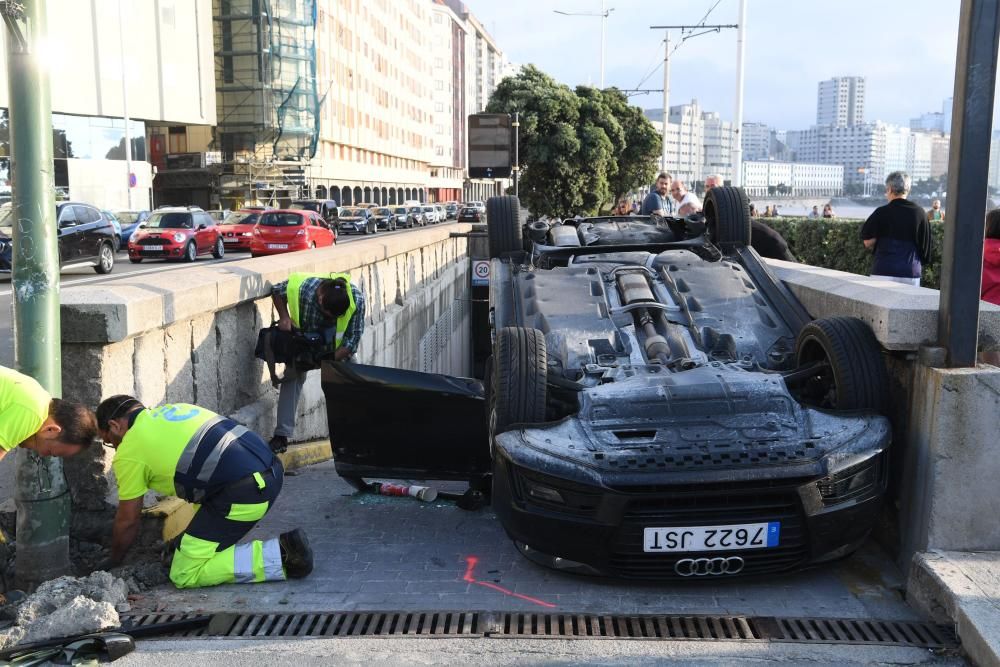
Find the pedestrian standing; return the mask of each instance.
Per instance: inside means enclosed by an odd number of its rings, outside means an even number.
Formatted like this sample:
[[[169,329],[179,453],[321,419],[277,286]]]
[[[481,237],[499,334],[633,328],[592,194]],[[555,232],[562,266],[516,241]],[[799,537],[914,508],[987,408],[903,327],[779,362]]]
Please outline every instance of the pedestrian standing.
[[[355,355],[363,333],[365,318],[365,301],[362,291],[352,283],[348,274],[320,274],[292,273],[287,280],[273,286],[271,295],[274,306],[279,316],[278,327],[283,331],[296,330],[307,333],[322,334],[336,361],[346,361]],[[288,364],[279,391],[276,427],[269,446],[276,452],[284,452],[294,432],[298,402],[308,371],[299,371]]]
[[[983,265],[981,289],[981,299],[1000,306],[1000,208],[996,208],[989,211],[986,218],[986,226],[984,244]]]
[[[670,187],[670,192],[674,202],[674,206],[678,216],[683,217],[700,211],[702,207],[701,203],[697,196],[687,190],[685,184],[680,180],[673,180]]]
[[[832,219],[836,217],[831,204],[825,204],[823,209],[822,216],[825,219]]]
[[[643,202],[640,211],[641,215],[651,215],[668,216],[673,214],[674,210],[673,204],[669,195],[672,177],[670,173],[664,171],[659,173],[655,182],[653,189],[646,197]]]
[[[820,216],[820,214],[818,206],[814,205],[812,208],[811,212],[809,213],[808,217],[813,219],[821,217]]]
[[[941,207],[941,203],[939,199],[934,199],[932,202],[931,209],[927,211],[928,222],[944,222],[944,215]]]
[[[270,539],[236,544],[267,514],[282,489],[284,470],[280,461],[260,436],[229,419],[195,405],[179,403],[147,408],[131,395],[115,395],[103,401],[97,409],[97,422],[102,439],[116,450],[112,464],[118,484],[119,503],[113,527],[111,557],[97,569],[107,569],[121,563],[138,533],[144,495],[151,489],[163,495],[175,495],[198,506],[192,521],[177,540],[170,567],[170,580],[179,588],[204,587],[227,583],[248,583],[305,577],[313,568],[312,552],[304,532],[299,528]]]
[[[90,410],[76,402],[53,398],[34,378],[0,365],[0,458],[17,446],[34,451],[41,456],[69,457],[78,454],[93,443],[97,435],[96,418]]]
[[[889,203],[876,209],[866,221],[861,229],[861,237],[865,246],[875,254],[871,272],[872,276],[919,287],[923,264],[929,261],[932,245],[930,230],[925,211],[907,198],[911,183],[910,176],[904,172],[894,171],[885,180],[885,194]]]

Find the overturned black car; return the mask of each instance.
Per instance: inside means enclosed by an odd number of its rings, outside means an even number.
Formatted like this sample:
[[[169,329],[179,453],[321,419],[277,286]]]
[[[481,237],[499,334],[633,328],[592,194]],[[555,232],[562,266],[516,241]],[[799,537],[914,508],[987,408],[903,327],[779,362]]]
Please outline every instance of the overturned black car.
[[[338,472],[356,483],[365,476],[467,480],[492,491],[492,506],[523,555],[560,570],[653,580],[783,573],[846,555],[859,546],[873,526],[885,493],[890,427],[883,415],[889,382],[880,346],[866,323],[848,317],[814,321],[750,247],[749,203],[741,189],[714,188],[707,197],[704,218],[608,217],[522,224],[514,197],[493,198],[488,206],[491,271],[489,320],[493,345],[484,382],[359,365],[327,364],[322,372]],[[373,416],[362,405],[394,405],[392,415]]]

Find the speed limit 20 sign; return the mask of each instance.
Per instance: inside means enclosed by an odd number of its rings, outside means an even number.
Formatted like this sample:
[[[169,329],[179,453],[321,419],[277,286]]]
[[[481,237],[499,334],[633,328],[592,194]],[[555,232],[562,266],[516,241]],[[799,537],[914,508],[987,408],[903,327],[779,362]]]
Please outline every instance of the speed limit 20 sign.
[[[472,265],[472,286],[489,286],[490,266],[490,260],[473,260]]]

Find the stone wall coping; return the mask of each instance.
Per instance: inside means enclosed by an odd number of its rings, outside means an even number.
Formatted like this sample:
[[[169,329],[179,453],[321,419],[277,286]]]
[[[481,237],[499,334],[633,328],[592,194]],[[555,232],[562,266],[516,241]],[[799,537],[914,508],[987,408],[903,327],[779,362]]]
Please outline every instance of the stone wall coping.
[[[230,308],[240,303],[268,296],[273,283],[281,282],[294,272],[350,271],[448,240],[455,233],[468,233],[472,228],[470,224],[462,223],[434,227],[381,237],[377,235],[360,241],[307,251],[188,268],[182,272],[159,272],[134,276],[122,275],[119,283],[110,283],[98,289],[82,286],[65,288],[61,293],[62,341],[68,343],[113,343],[199,315]]]
[[[855,316],[869,323],[881,344],[888,350],[917,350],[922,344],[936,342],[940,294],[938,290],[908,285],[840,271],[780,260],[766,259],[771,271],[784,282],[813,317]],[[980,306],[980,345],[993,348],[1000,342],[1000,306],[981,301]]]

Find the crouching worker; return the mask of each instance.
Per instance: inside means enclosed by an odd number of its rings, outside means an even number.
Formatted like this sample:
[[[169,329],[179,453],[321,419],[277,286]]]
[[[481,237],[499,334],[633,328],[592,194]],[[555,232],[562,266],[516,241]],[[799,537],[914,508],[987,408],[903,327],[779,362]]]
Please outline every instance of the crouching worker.
[[[97,426],[93,412],[79,403],[53,398],[33,378],[6,367],[0,366],[0,458],[17,446],[34,451],[41,456],[71,457],[79,453],[93,443],[97,435]]]
[[[178,588],[204,587],[227,583],[248,583],[306,577],[313,568],[312,552],[304,532],[299,528],[268,540],[236,544],[266,514],[281,491],[284,473],[282,464],[258,435],[227,418],[195,405],[176,403],[148,409],[132,396],[116,395],[103,401],[96,412],[101,438],[116,449],[113,465],[119,487],[119,504],[114,523],[110,561],[104,567],[119,565],[136,537],[140,523],[143,497],[148,488],[165,495],[174,495],[198,505],[194,518],[176,543],[169,576]]]

